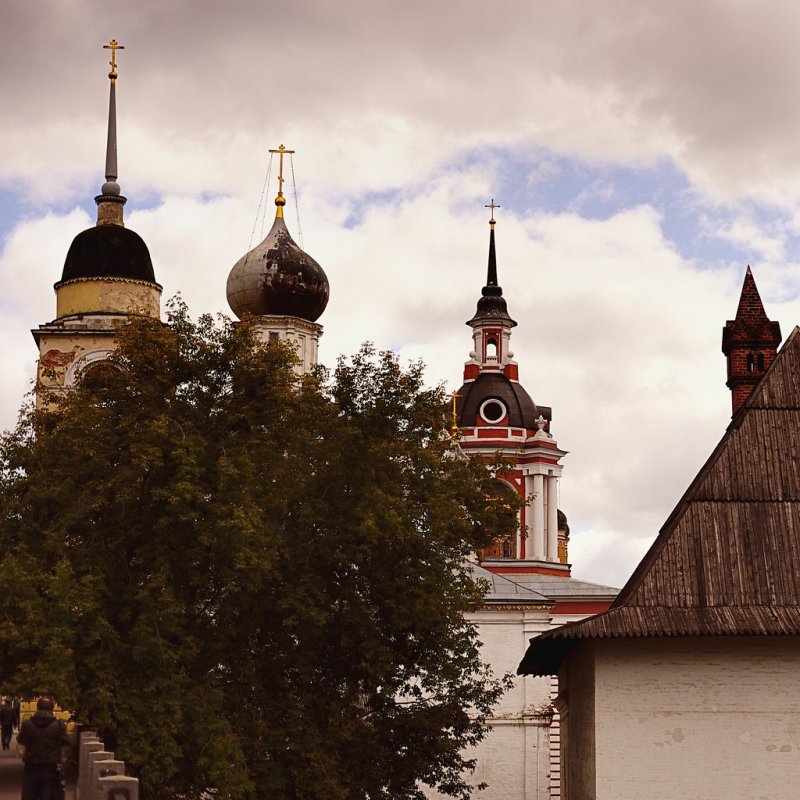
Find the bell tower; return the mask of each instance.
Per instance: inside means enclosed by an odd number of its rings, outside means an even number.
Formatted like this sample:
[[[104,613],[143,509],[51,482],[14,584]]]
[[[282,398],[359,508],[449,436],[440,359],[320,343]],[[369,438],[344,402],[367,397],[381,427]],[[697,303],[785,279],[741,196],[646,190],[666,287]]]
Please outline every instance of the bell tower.
[[[735,318],[727,321],[722,331],[722,351],[727,359],[727,386],[731,389],[732,405],[732,416],[736,415],[776,356],[778,347],[782,339],[779,322],[768,320],[751,269],[748,265]]]
[[[134,315],[160,319],[160,298],[162,287],[156,282],[148,247],[139,235],[124,226],[123,209],[126,202],[118,183],[116,117],[117,50],[124,49],[115,39],[103,48],[111,50],[110,90],[105,174],[106,179],[97,198],[97,221],[95,226],[78,234],[69,248],[60,280],[54,284],[56,296],[56,319],[31,331],[40,352],[37,373],[37,402],[41,403],[46,393],[66,391],[75,383],[83,370],[107,358],[112,351],[117,328]]]
[[[559,482],[563,467],[561,462],[567,451],[560,449],[550,430],[552,412],[549,407],[537,405],[519,382],[518,366],[511,348],[511,332],[517,324],[509,315],[502,288],[498,285],[494,210],[499,207],[493,201],[487,206],[491,211],[487,278],[474,314],[466,324],[472,328],[473,347],[464,368],[464,383],[456,395],[456,412],[460,446],[465,454],[491,459],[498,453],[513,466],[500,477],[505,491],[512,491],[523,501],[516,535],[512,541],[500,541],[480,556],[482,566],[496,572],[538,572],[568,575],[567,550],[568,529],[565,516],[558,509]]]

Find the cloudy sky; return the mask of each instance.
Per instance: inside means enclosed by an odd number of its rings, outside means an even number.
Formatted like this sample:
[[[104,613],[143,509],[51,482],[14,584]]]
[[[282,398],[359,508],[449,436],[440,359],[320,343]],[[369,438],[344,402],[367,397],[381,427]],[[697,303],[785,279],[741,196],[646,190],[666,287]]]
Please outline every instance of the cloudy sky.
[[[486,202],[497,197],[498,274],[517,326],[512,341],[523,384],[537,402],[554,407],[553,434],[567,451],[560,503],[570,518],[575,576],[621,586],[725,428],[731,411],[720,344],[722,325],[734,315],[745,268],[751,264],[768,312],[787,335],[800,318],[800,69],[800,4],[788,1],[704,0],[503,1],[328,0],[157,0],[131,3],[83,0],[55,3],[5,0],[0,25],[0,272],[2,276],[0,428],[10,428],[33,375],[37,352],[28,330],[55,317],[54,284],[73,236],[94,222],[94,197],[103,181],[108,55],[101,45],[114,37],[120,41],[118,96],[120,185],[128,199],[125,221],[147,241],[166,298],[180,290],[194,313],[228,311],[224,290],[228,270],[250,246],[271,147],[293,147],[303,245],[324,267],[332,284],[320,359],[329,365],[367,339],[428,363],[430,380],[457,387],[471,344],[468,320],[484,283],[488,237]],[[286,220],[299,241],[293,197]]]

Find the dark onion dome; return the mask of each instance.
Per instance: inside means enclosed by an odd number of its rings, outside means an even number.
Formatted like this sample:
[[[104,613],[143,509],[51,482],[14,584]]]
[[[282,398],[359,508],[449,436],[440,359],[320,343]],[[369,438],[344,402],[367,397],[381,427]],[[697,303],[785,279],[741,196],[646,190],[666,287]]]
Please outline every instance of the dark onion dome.
[[[278,214],[270,231],[264,240],[239,260],[232,269],[227,279],[227,298],[232,311],[241,319],[247,315],[279,315],[292,316],[314,322],[320,317],[327,305],[329,297],[329,283],[324,271],[317,262],[303,251],[292,239],[282,216]]]
[[[483,372],[473,381],[464,384],[458,391],[457,405],[458,427],[471,427],[476,425],[481,407],[485,401],[493,399],[500,400],[508,411],[508,422],[503,426],[536,429],[536,421],[540,414],[549,421],[552,411],[545,407],[537,407],[528,393],[519,383],[511,381],[501,373],[493,372]]]
[[[124,278],[156,283],[150,255],[147,246],[141,237],[131,230],[115,224],[107,224],[90,228],[75,236],[67,254],[61,278],[62,283],[71,280],[93,278]]]

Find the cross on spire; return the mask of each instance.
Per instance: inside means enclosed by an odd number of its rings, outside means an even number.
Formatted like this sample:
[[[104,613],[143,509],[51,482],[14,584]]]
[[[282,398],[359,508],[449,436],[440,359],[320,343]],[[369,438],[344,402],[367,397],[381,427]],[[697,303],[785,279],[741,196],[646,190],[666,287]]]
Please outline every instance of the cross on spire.
[[[457,403],[457,399],[461,396],[456,390],[451,393],[452,404],[451,415],[451,425],[450,429],[451,433],[451,439],[456,442],[459,428],[458,424]]]
[[[491,218],[489,222],[492,229],[496,223],[494,216],[494,209],[502,207],[498,204],[495,204],[494,198],[492,198],[490,204],[486,204],[485,207],[491,209]]]
[[[279,154],[279,174],[278,178],[279,182],[279,188],[278,195],[275,200],[275,203],[278,208],[277,213],[277,217],[283,217],[282,208],[285,204],[282,188],[284,180],[283,173],[284,154],[292,154],[296,151],[287,149],[281,144],[278,149],[270,149],[269,152],[273,154],[275,153]]]
[[[116,39],[112,39],[109,44],[103,45],[103,49],[111,49],[111,60],[109,63],[111,67],[111,70],[108,75],[109,79],[113,82],[115,82],[117,78],[116,63],[116,50],[121,49],[125,49],[124,46],[119,44]]]

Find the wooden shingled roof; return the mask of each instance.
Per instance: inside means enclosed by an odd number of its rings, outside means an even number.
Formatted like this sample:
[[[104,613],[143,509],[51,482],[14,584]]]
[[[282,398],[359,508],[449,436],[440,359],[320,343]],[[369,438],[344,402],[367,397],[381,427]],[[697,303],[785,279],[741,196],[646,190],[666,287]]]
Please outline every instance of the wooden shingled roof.
[[[659,535],[608,611],[576,623],[570,623],[533,640],[518,670],[519,674],[555,674],[562,659],[580,640],[602,638],[715,635],[800,635],[800,328],[795,328],[772,364],[731,423],[725,435],[661,529]]]

